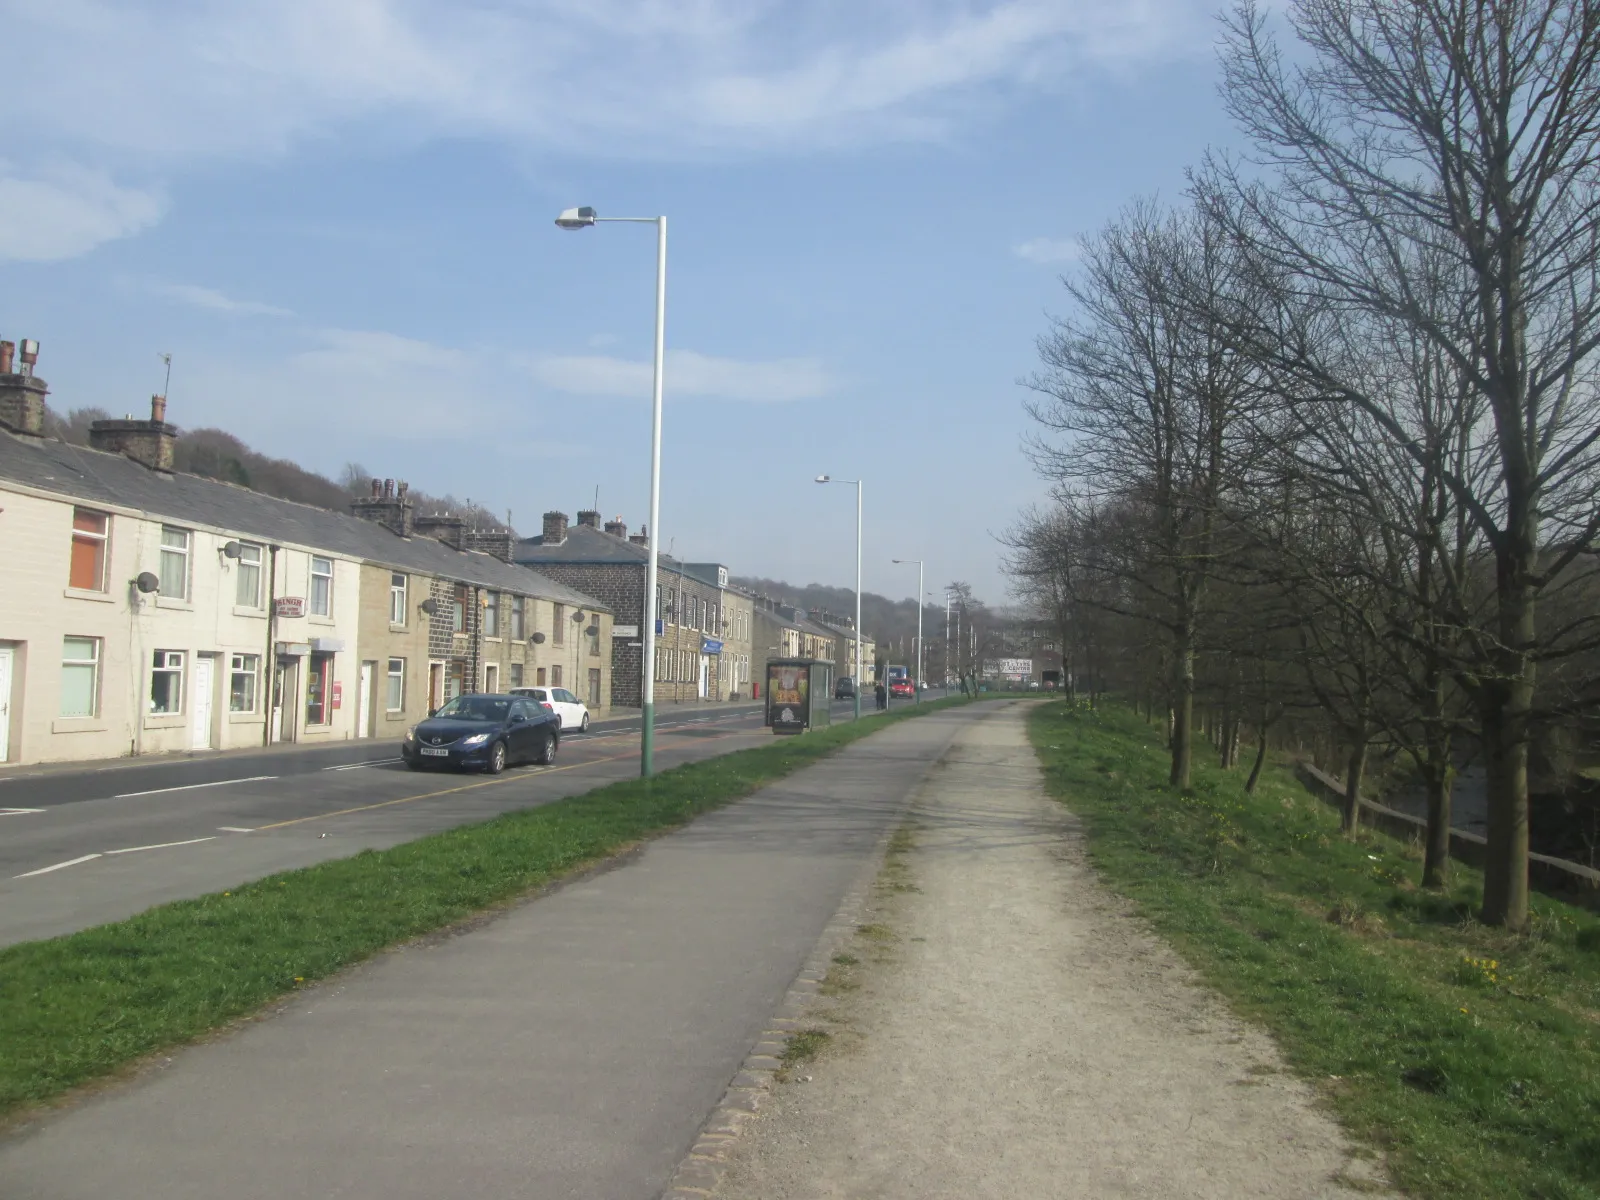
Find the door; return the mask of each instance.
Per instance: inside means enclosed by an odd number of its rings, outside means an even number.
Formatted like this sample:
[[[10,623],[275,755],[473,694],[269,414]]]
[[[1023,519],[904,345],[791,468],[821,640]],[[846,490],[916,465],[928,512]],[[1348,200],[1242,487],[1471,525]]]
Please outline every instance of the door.
[[[561,727],[563,731],[577,727],[581,720],[581,711],[576,704],[576,697],[564,688],[552,689],[552,699],[561,722]]]
[[[544,715],[534,702],[518,699],[513,706],[509,737],[510,744],[508,757],[515,761],[527,761],[535,757],[539,740],[538,727],[534,722],[535,715]]]
[[[707,699],[708,691],[709,665],[709,656],[702,654],[699,659],[699,667],[697,693],[700,699]]]
[[[212,727],[215,655],[196,655],[194,662],[194,675],[191,688],[192,714],[191,747],[198,749],[212,747]]]
[[[294,719],[296,699],[296,659],[279,659],[276,665],[273,677],[272,710],[271,723],[273,743],[295,741],[297,723]]]
[[[598,710],[601,706],[601,687],[602,673],[600,668],[591,668],[588,673],[588,705],[591,710]]]
[[[364,660],[361,664],[358,694],[357,727],[356,732],[357,738],[367,738],[373,735],[371,727],[371,716],[373,708],[373,693],[376,663]]]
[[[10,646],[0,647],[0,762],[8,762],[9,736],[9,712],[12,690],[13,662],[13,650]]]
[[[429,669],[428,711],[432,713],[443,705],[444,667],[442,663],[432,662]]]

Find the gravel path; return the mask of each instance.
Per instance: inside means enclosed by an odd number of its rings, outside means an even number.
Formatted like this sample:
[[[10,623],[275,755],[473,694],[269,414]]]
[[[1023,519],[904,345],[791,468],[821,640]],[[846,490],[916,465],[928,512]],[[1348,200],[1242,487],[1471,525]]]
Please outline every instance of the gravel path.
[[[959,738],[915,805],[912,848],[892,857],[876,893],[874,922],[849,953],[865,961],[837,968],[816,1024],[832,1036],[817,1059],[794,1068],[741,1138],[716,1196],[746,1200],[977,1197],[1297,1198],[1371,1195],[1385,1190],[1377,1166],[1358,1156],[1302,1083],[1286,1073],[1270,1039],[1232,1016],[1090,871],[1073,818],[1045,796],[1017,705],[976,723]]]

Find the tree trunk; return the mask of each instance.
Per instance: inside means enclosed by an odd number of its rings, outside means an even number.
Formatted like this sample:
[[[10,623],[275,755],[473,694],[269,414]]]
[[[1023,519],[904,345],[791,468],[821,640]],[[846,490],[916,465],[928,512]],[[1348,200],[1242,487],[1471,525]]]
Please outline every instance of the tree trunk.
[[[1174,667],[1174,713],[1169,781],[1172,786],[1185,789],[1191,785],[1191,772],[1194,705],[1194,654],[1189,632],[1186,628],[1180,631]]]
[[[1448,882],[1449,872],[1450,831],[1453,776],[1453,766],[1446,757],[1443,761],[1434,758],[1426,772],[1427,808],[1427,826],[1422,885],[1427,888],[1444,888]],[[1434,752],[1430,746],[1430,759]]]
[[[1538,555],[1538,523],[1530,504],[1516,505],[1515,489],[1511,489],[1507,544],[1497,557],[1497,600],[1501,648],[1497,656],[1498,677],[1486,686],[1482,731],[1486,757],[1487,816],[1483,922],[1520,931],[1528,922],[1529,785],[1528,781],[1529,725],[1534,693],[1535,668],[1530,652],[1535,643],[1535,593],[1531,582]]]
[[[1245,793],[1253,794],[1263,769],[1268,746],[1268,725],[1263,721],[1259,728],[1257,749],[1253,765],[1245,786]]]
[[[1359,827],[1359,799],[1368,753],[1368,739],[1364,733],[1357,738],[1351,750],[1347,765],[1344,797],[1341,815],[1341,830],[1348,836],[1353,836]]]

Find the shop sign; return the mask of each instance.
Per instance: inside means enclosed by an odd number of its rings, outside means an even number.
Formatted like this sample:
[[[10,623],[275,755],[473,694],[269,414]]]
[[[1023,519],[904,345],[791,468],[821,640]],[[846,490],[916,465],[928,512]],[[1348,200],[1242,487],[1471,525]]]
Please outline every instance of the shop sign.
[[[274,602],[274,614],[279,617],[303,617],[305,609],[305,597],[284,596],[276,598]]]
[[[723,642],[717,639],[705,638],[702,643],[701,653],[708,655],[716,655],[721,653],[723,649]]]
[[[340,708],[342,703],[342,682],[336,681],[332,683],[331,692],[331,707],[336,710]]]
[[[637,638],[640,632],[640,628],[637,624],[625,625],[617,625],[613,624],[612,634],[614,638]]]

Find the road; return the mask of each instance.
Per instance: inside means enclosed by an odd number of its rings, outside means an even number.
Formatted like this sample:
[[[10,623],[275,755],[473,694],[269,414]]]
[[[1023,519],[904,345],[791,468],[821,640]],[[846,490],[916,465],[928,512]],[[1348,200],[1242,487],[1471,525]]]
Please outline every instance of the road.
[[[361,741],[311,749],[275,749],[249,754],[95,766],[87,770],[27,769],[0,780],[0,945],[49,937],[128,917],[154,905],[222,890],[273,873],[397,844],[445,829],[536,806],[636,775],[640,718],[636,716],[592,724],[589,734],[567,734],[554,767],[515,767],[498,777],[408,772],[400,762],[396,743]],[[669,712],[658,717],[657,760],[662,767],[763,744],[772,736],[762,727],[762,707],[757,704]],[[847,718],[851,705],[839,702],[835,719]]]

